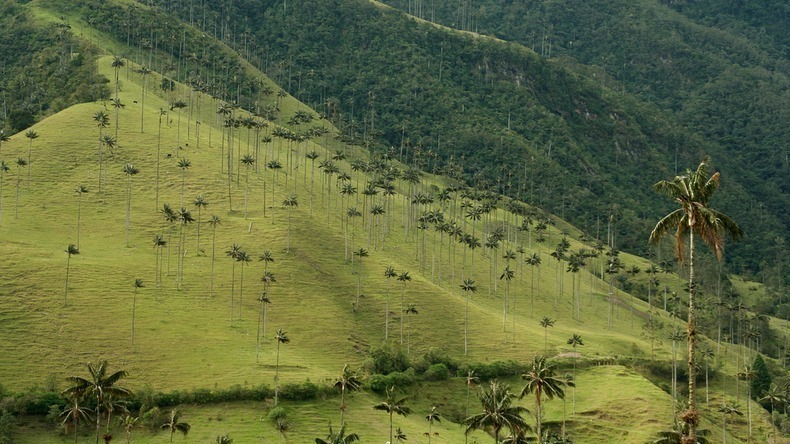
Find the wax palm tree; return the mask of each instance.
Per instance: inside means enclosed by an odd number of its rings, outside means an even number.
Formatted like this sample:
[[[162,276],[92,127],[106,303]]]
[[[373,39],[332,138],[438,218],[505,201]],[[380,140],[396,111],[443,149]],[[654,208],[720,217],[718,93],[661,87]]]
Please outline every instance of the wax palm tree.
[[[540,321],[540,326],[544,328],[544,353],[547,353],[547,331],[549,327],[553,327],[556,321],[546,316],[544,316]]]
[[[432,406],[428,414],[425,418],[429,424],[429,430],[426,435],[428,438],[428,444],[430,444],[433,435],[432,428],[434,422],[441,422],[441,417],[436,406]]]
[[[340,408],[341,416],[340,420],[341,424],[341,428],[345,426],[344,413],[346,409],[345,398],[346,391],[355,391],[361,388],[362,383],[356,373],[351,370],[347,364],[345,364],[341,373],[335,380],[334,385],[341,393],[341,403]]]
[[[245,167],[245,203],[244,218],[247,219],[248,215],[248,205],[249,183],[249,170],[250,166],[254,166],[255,162],[255,158],[248,154],[247,154],[242,157],[240,161]]]
[[[477,385],[481,380],[474,374],[474,370],[468,370],[465,380],[466,390],[466,396],[465,417],[469,417],[469,402],[471,387]],[[469,442],[468,441],[468,434],[465,434],[465,443]]]
[[[216,230],[217,226],[221,223],[221,219],[217,215],[212,215],[211,219],[208,222],[212,229],[212,253],[211,260],[210,283],[210,296],[213,297],[214,279],[215,252],[216,236]]]
[[[119,381],[128,375],[126,371],[122,370],[109,374],[107,361],[101,361],[95,366],[89,363],[87,366],[89,373],[89,378],[85,378],[76,376],[66,378],[72,385],[64,390],[61,394],[68,397],[75,396],[90,398],[95,398],[96,402],[95,415],[96,413],[96,443],[99,443],[101,412],[101,408],[105,406],[108,400],[112,398],[115,399],[131,396],[132,392],[128,389],[116,385]]]
[[[119,125],[119,110],[125,108],[125,104],[121,102],[119,98],[113,98],[112,101],[112,105],[115,110],[115,140],[118,141]]]
[[[776,427],[777,415],[779,412],[776,405],[782,405],[786,406],[788,401],[783,390],[775,384],[772,384],[769,389],[758,401],[762,404],[769,403],[772,420],[773,436],[773,440],[776,444],[778,436],[781,432]]]
[[[258,299],[257,299],[260,305],[259,312],[259,316],[257,324],[256,347],[256,363],[259,362],[260,343],[261,335],[261,322],[263,322],[263,336],[265,337],[266,316],[267,306],[272,303],[265,289],[264,291]],[[269,282],[269,280],[265,280],[264,282]],[[264,275],[264,279],[266,279],[266,275]]]
[[[286,252],[289,253],[290,251],[290,243],[291,221],[291,216],[292,210],[298,206],[298,200],[296,194],[291,194],[283,200],[282,204],[286,209],[288,214],[287,225],[287,245]],[[360,268],[361,266],[361,260],[360,262]]]
[[[94,114],[93,119],[99,129],[98,145],[99,163],[99,183],[98,190],[101,194],[101,189],[103,174],[103,143],[104,145],[103,129],[109,127],[109,117],[104,110],[100,110]]]
[[[574,383],[566,379],[560,378],[554,375],[554,367],[546,362],[545,356],[535,356],[530,371],[520,376],[527,382],[526,386],[522,389],[520,396],[522,398],[528,394],[534,394],[536,407],[536,433],[540,444],[542,437],[541,433],[542,413],[541,401],[544,396],[549,399],[556,397],[563,400],[565,395],[563,386],[575,387]]]
[[[500,280],[504,279],[506,282],[506,291],[505,296],[503,300],[503,333],[506,329],[507,313],[507,308],[509,299],[510,291],[510,282],[515,276],[514,271],[510,269],[509,265],[506,265],[505,269],[504,269],[499,278]],[[513,313],[514,318],[515,320],[515,313]]]
[[[340,429],[336,432],[333,431],[331,423],[329,425],[329,433],[326,439],[315,438],[315,444],[349,444],[361,440],[357,434],[353,433],[346,435],[345,432],[345,425],[341,425]]]
[[[185,437],[186,437],[191,428],[190,424],[181,421],[181,413],[178,409],[174,409],[170,411],[167,422],[161,425],[161,429],[169,431],[169,442],[172,443],[173,441],[173,436],[175,432],[179,432]]]
[[[79,250],[80,247],[81,217],[81,203],[82,195],[88,192],[88,188],[83,185],[79,185],[74,191],[78,197],[77,225],[77,242],[76,246]],[[2,179],[0,175],[0,199],[2,195]],[[0,171],[2,168],[5,164],[0,165]]]
[[[8,142],[10,140],[10,136],[5,133],[5,131],[6,130],[0,129],[0,155],[2,152],[2,145],[4,142]]]
[[[187,107],[187,103],[183,100],[178,99],[171,103],[170,107],[170,111],[177,110],[177,152],[181,149],[180,138],[180,122],[181,110],[186,107]]]
[[[229,249],[225,253],[227,257],[231,258],[232,262],[232,274],[231,287],[230,310],[230,322],[232,327],[233,321],[233,309],[234,305],[235,285],[235,264],[238,260],[238,256],[241,251],[241,247],[237,244],[233,243]]]
[[[474,279],[468,278],[464,279],[460,287],[464,292],[466,301],[465,314],[464,342],[464,354],[466,355],[468,352],[468,339],[469,309],[469,305],[470,293],[475,293],[477,289]]]
[[[585,345],[582,338],[579,334],[574,333],[566,342],[569,345],[571,345],[574,351],[573,356],[573,371],[572,378],[575,382],[576,376],[576,364],[577,358],[576,347]],[[572,393],[572,415],[575,416],[575,386],[573,386]]]
[[[191,161],[185,158],[179,158],[177,165],[181,170],[181,206],[184,207],[184,196],[185,176],[186,172],[191,166]]]
[[[159,192],[159,183],[161,160],[161,136],[162,120],[167,116],[167,112],[161,108],[160,108],[158,112],[158,126],[157,149],[156,173],[155,188],[155,207],[158,208]],[[141,119],[141,133],[142,131],[142,117]]]
[[[18,175],[16,189],[16,197],[15,214],[15,218],[18,218],[19,197],[20,193],[21,173],[21,168],[28,165],[28,161],[21,157],[17,159],[16,163],[18,171]]]
[[[718,410],[719,413],[722,413],[722,434],[723,444],[726,444],[726,440],[727,434],[726,428],[727,416],[743,416],[742,412],[739,405],[734,402],[730,401],[724,403]],[[687,435],[683,437],[686,438]]]
[[[483,411],[465,418],[463,422],[467,425],[466,434],[476,429],[493,432],[495,443],[499,443],[500,435],[503,429],[509,429],[513,434],[518,430],[529,430],[529,426],[522,415],[530,413],[525,407],[513,405],[516,395],[510,391],[508,386],[496,380],[492,380],[489,386],[480,390],[479,396]]]
[[[78,442],[78,424],[83,421],[87,423],[91,421],[90,415],[93,411],[81,404],[83,397],[77,394],[71,394],[66,397],[68,403],[60,415],[63,419],[61,423],[66,429],[73,428],[74,432],[74,440],[75,444]]]
[[[540,270],[541,258],[537,253],[533,253],[531,256],[526,259],[526,261],[531,267],[530,292],[531,314],[534,314],[534,283],[535,269],[537,266],[538,274],[538,283],[537,288],[538,294],[540,291]]]
[[[244,267],[250,263],[252,259],[244,250],[240,250],[237,254],[236,261],[241,263],[240,283],[239,292],[239,304],[238,319],[241,320],[242,318],[243,290],[244,276]]]
[[[67,254],[67,264],[64,295],[64,305],[68,304],[67,303],[67,295],[69,283],[70,259],[72,255],[78,255],[80,252],[78,248],[73,244],[69,244],[65,251]]]
[[[286,335],[288,334],[281,329],[278,329],[275,334],[274,338],[277,343],[276,360],[275,387],[275,395],[274,404],[276,407],[278,403],[279,385],[279,365],[280,345],[290,343],[290,338]]]
[[[409,306],[403,311],[408,320],[407,325],[407,355],[410,355],[410,319],[412,315],[420,314],[419,313],[414,304],[409,304]]]
[[[688,171],[685,175],[677,176],[672,180],[663,180],[653,185],[656,191],[667,196],[678,203],[680,207],[661,219],[650,234],[649,243],[656,244],[670,231],[675,231],[675,256],[682,264],[686,259],[684,242],[687,235],[689,239],[689,303],[687,329],[688,347],[688,362],[689,396],[688,409],[683,416],[683,421],[689,424],[688,436],[684,438],[687,443],[694,443],[696,439],[696,427],[699,421],[699,413],[696,407],[696,389],[695,342],[696,336],[695,303],[696,286],[694,272],[695,235],[699,236],[711,249],[719,260],[722,258],[725,236],[729,235],[735,239],[742,237],[743,232],[730,217],[710,207],[708,202],[719,185],[720,173],[716,172],[708,178],[708,160],[706,157],[694,171]]]
[[[134,350],[135,325],[136,300],[138,289],[143,288],[144,286],[142,279],[135,279],[133,285],[134,290],[133,293],[132,321],[131,325],[130,348],[133,353]]]
[[[282,164],[277,160],[271,160],[267,165],[268,168],[273,171],[274,178],[271,182],[272,186],[272,200],[271,223],[274,224],[274,212],[275,198],[274,194],[276,181],[279,170],[282,169]]]
[[[152,72],[148,67],[143,65],[137,71],[143,78],[143,85],[141,99],[141,123],[140,130],[142,134],[144,131],[144,124],[145,104],[145,100],[147,85],[147,78]],[[161,116],[160,119],[161,122]],[[158,202],[157,205],[158,208]]]
[[[197,239],[196,254],[199,254],[201,250],[200,247],[200,241],[201,215],[201,211],[207,207],[209,203],[203,195],[197,195],[193,201],[193,205],[197,208],[198,212],[197,223]]]
[[[361,287],[362,275],[362,257],[368,257],[369,253],[367,249],[360,247],[359,249],[353,252],[353,256],[358,257],[358,261],[357,274],[358,278],[357,287],[356,301],[354,306],[354,310],[357,311],[360,306]],[[353,261],[352,263],[352,271],[353,269]]]
[[[2,220],[2,208],[3,186],[5,174],[11,169],[4,161],[0,160],[0,223]],[[79,233],[79,224],[78,226],[78,235]],[[78,240],[79,242],[79,235]]]
[[[395,270],[392,266],[387,266],[384,275],[387,280],[386,300],[385,309],[385,342],[388,341],[389,323],[390,313],[389,309],[390,283],[390,278],[396,277],[398,276]]]
[[[129,247],[130,216],[131,206],[131,193],[132,187],[131,182],[131,178],[139,173],[139,169],[132,164],[128,163],[123,167],[123,171],[127,177],[127,187],[126,210],[126,247]]]
[[[263,297],[268,299],[268,294],[271,284],[276,282],[276,277],[271,271],[265,270],[261,279],[264,284],[264,293]],[[266,321],[267,309],[265,301],[258,301],[264,303],[263,308],[263,337],[267,336],[266,335]]]
[[[680,424],[675,423],[671,430],[659,431],[657,440],[651,441],[655,444],[681,444],[682,442],[683,436],[687,434],[687,428]],[[698,429],[697,432],[698,436],[697,440],[697,444],[709,444],[710,440],[706,437],[710,434],[710,431],[706,429]]]
[[[115,99],[118,99],[119,89],[119,74],[120,68],[124,67],[125,63],[122,56],[114,56],[110,66],[114,69],[115,85]]]
[[[738,372],[736,376],[740,380],[745,380],[746,382],[748,392],[746,401],[747,405],[748,436],[748,441],[751,441],[752,433],[752,417],[751,410],[752,388],[752,380],[756,377],[756,373],[751,365],[745,365],[742,370]]]
[[[186,227],[190,224],[194,222],[194,218],[192,217],[191,212],[184,207],[181,207],[177,214],[177,220],[179,221],[180,231],[180,241],[178,249],[178,263],[177,286],[180,290],[180,284],[183,278],[184,262],[186,252],[185,248],[186,240]]]
[[[714,357],[714,353],[712,347],[706,346],[700,350],[700,354],[705,364],[705,372],[706,394],[706,404],[709,404],[709,367],[710,359]]]
[[[402,416],[406,416],[411,412],[410,408],[405,405],[406,397],[396,397],[395,391],[395,387],[392,386],[386,389],[386,400],[378,403],[373,408],[377,410],[384,411],[389,415],[389,442],[393,443],[393,415],[396,414]]]
[[[31,161],[32,153],[32,146],[33,140],[38,139],[39,135],[35,130],[31,129],[25,132],[25,136],[29,141],[29,147],[26,166],[27,166],[27,189],[30,190],[30,167],[32,160]]]
[[[400,443],[407,441],[407,436],[403,430],[399,427],[398,427],[395,432],[394,437],[395,440]]]

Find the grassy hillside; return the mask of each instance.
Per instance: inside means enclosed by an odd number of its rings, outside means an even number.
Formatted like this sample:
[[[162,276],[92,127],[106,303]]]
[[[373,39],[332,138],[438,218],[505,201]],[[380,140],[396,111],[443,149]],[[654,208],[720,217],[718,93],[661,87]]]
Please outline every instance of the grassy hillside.
[[[574,276],[550,256],[567,228],[571,251],[583,247],[576,230],[560,221],[545,228],[545,243],[537,242],[537,234],[516,231],[523,218],[499,207],[475,223],[463,218],[460,207],[464,199],[481,206],[485,200],[452,192],[450,201],[411,205],[414,192],[436,195],[450,183],[439,177],[425,175],[415,184],[393,179],[393,196],[361,196],[367,181],[382,171],[354,169],[355,160],[371,160],[362,150],[345,144],[326,120],[312,123],[331,132],[326,136],[298,142],[280,137],[255,145],[256,133],[239,127],[229,140],[216,112],[219,101],[175,83],[172,92],[161,89],[162,77],[156,71],[143,78],[134,62],[119,71],[119,126],[110,100],[85,103],[66,109],[30,128],[40,135],[32,142],[21,133],[3,143],[1,157],[11,168],[3,177],[0,249],[4,264],[0,289],[0,351],[0,377],[5,388],[21,394],[34,386],[63,389],[65,376],[85,374],[85,363],[105,359],[131,376],[123,382],[137,391],[208,390],[273,383],[278,353],[273,332],[281,327],[292,340],[279,348],[280,383],[311,381],[328,386],[345,363],[361,368],[370,348],[384,342],[385,315],[390,319],[390,339],[399,344],[402,315],[401,297],[420,311],[405,324],[405,344],[416,367],[431,350],[462,364],[513,359],[526,364],[537,354],[555,355],[564,372],[572,370],[573,351],[566,341],[574,332],[584,338],[577,378],[576,413],[567,425],[576,442],[611,440],[642,442],[671,423],[672,405],[669,395],[632,369],[612,364],[650,356],[651,342],[644,327],[648,304],[616,288],[610,303],[610,286],[595,275],[605,257],[589,258],[587,266]],[[239,441],[277,437],[270,423],[260,421],[270,406],[269,402],[182,407],[194,428],[188,439],[203,442],[228,431]],[[445,382],[423,383],[403,388],[415,413],[399,423],[416,442],[426,429],[422,417],[431,405],[438,405],[447,419],[440,427],[437,442],[460,442],[463,434],[455,423],[465,416],[466,387],[461,376]],[[298,443],[323,435],[330,417],[336,425],[338,397],[285,404],[293,424],[289,439]],[[417,230],[419,214],[435,210],[480,238],[502,226],[506,235],[497,248],[468,250],[432,229]],[[354,395],[347,412],[349,429],[364,436],[363,441],[386,435],[386,415],[371,408],[382,396],[368,391]],[[299,112],[312,111],[288,95],[262,97],[262,106],[279,104],[278,118],[260,131],[261,136],[279,133],[281,122],[294,131],[305,131],[307,125],[287,124]],[[276,260],[265,267],[277,277],[268,292],[266,333],[256,363],[256,341],[264,264],[256,259],[268,249]],[[164,203],[180,208],[183,182],[184,206],[198,219],[192,200],[200,193],[210,204],[200,212],[200,245],[197,238],[197,221],[184,225],[166,223],[161,211]],[[716,403],[734,395],[731,376],[713,379],[717,391],[705,409],[706,427],[718,431]],[[24,418],[20,442],[61,442],[40,418]],[[656,332],[655,357],[666,366],[674,347],[663,337],[681,323],[657,309],[666,327]],[[110,123],[102,134],[119,134],[113,155],[103,146],[100,193],[97,111],[107,111]],[[728,376],[741,366],[747,350],[723,344],[715,363]],[[466,296],[459,288],[462,278],[474,278],[478,289],[469,299],[469,353],[464,355]],[[546,420],[557,426],[568,415],[568,400],[548,402]],[[515,274],[509,286],[499,276],[505,267],[504,251],[525,248],[510,265]],[[225,256],[233,243],[240,244],[253,260],[246,266]],[[388,265],[413,277],[404,285],[383,275]],[[359,192],[344,198],[338,193],[340,172]],[[114,80],[111,56],[98,60],[98,73]],[[669,273],[661,281],[682,294],[683,278]],[[159,233],[168,242],[159,261],[152,240]],[[80,215],[79,253],[69,257],[63,250],[77,242],[77,210]],[[340,171],[330,175],[316,165],[332,157]],[[129,242],[126,238],[127,184],[131,184]],[[625,265],[649,265],[645,260],[621,253]],[[345,225],[349,206],[356,206],[364,214]],[[535,254],[543,260],[539,268],[523,264],[523,258]],[[248,170],[238,160],[245,152],[258,158]],[[232,143],[234,175],[227,175],[228,143]],[[128,179],[121,169],[132,162],[141,172]],[[387,210],[376,220],[368,212],[376,202]],[[192,103],[180,112],[169,107],[178,98]],[[557,320],[554,327],[545,329],[538,323],[544,315]],[[368,256],[346,256],[347,239],[350,251],[366,248]],[[734,440],[744,438],[744,422],[736,423]],[[164,436],[142,434],[138,442],[160,441]],[[299,205],[289,210],[282,203],[294,194]],[[222,219],[215,231],[207,222],[212,214]],[[136,327],[133,350],[130,339],[133,307]],[[30,154],[30,170],[15,165]],[[767,426],[758,422],[754,433],[766,436]],[[406,167],[391,159],[383,164],[404,171]],[[279,170],[263,166],[274,159],[283,165]],[[305,156],[314,149],[318,156],[315,166]],[[160,262],[162,277],[157,289],[156,264]],[[524,382],[512,378],[511,386],[519,391]],[[134,279],[143,280],[135,300]],[[80,185],[88,187],[81,197],[73,191]],[[184,159],[191,161],[188,170],[177,166]],[[518,402],[532,410],[530,398]],[[259,85],[272,82],[258,74]]]

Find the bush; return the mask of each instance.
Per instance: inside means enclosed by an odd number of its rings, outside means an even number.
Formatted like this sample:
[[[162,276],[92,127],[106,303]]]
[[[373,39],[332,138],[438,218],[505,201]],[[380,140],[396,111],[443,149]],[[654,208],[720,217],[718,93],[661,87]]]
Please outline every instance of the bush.
[[[459,366],[458,362],[444,352],[440,350],[432,348],[422,356],[420,360],[412,365],[419,375],[426,372],[431,365],[438,364],[444,364],[452,375],[458,372]]]
[[[476,377],[483,381],[489,380],[502,377],[508,377],[517,376],[524,373],[528,370],[526,366],[512,360],[506,361],[496,361],[490,364],[474,363],[467,364],[459,368],[459,373],[465,376],[468,372],[473,371]]]
[[[278,422],[277,421],[282,419],[286,419],[287,415],[287,414],[286,410],[282,407],[277,406],[279,407],[275,407],[270,410],[268,415],[268,419],[274,422]]]
[[[319,395],[320,389],[317,385],[308,380],[302,383],[291,383],[283,385],[279,393],[280,398],[295,401],[300,401],[316,399]]]
[[[371,349],[365,364],[365,368],[372,374],[380,374],[385,375],[394,372],[402,372],[407,370],[410,366],[409,360],[406,354],[400,346],[386,344],[381,347]]]
[[[377,375],[372,375],[369,381],[369,387],[373,392],[382,393],[391,386],[404,387],[411,385],[417,380],[414,368],[410,368],[404,372],[393,372],[387,375],[375,374]]]
[[[449,369],[447,367],[444,363],[439,363],[430,366],[426,371],[424,375],[425,380],[430,381],[439,381],[448,379],[450,375]]]
[[[16,426],[16,419],[14,415],[6,410],[2,410],[0,413],[0,444],[9,444],[14,442],[12,438],[13,433]]]

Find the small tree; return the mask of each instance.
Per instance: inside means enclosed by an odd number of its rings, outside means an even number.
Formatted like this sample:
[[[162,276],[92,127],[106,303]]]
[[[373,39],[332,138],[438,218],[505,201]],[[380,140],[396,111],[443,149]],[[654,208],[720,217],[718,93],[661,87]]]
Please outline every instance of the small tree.
[[[167,422],[161,425],[161,429],[169,431],[169,442],[172,443],[173,441],[173,436],[175,432],[180,432],[185,438],[192,427],[188,423],[180,421],[181,413],[178,409],[173,409],[170,413]]]
[[[406,397],[397,398],[395,392],[395,387],[391,385],[386,391],[386,400],[379,403],[374,406],[374,409],[386,412],[389,416],[389,442],[393,443],[393,415],[395,414],[405,416],[411,412],[409,407],[405,406]]]

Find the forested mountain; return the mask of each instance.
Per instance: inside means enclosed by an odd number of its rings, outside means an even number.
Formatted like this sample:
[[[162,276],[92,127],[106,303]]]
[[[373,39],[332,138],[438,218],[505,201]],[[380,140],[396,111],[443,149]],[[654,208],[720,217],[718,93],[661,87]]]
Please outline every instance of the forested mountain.
[[[635,95],[640,100],[662,109],[669,118],[712,144],[706,148],[723,170],[732,172],[748,194],[727,203],[745,224],[750,237],[749,244],[732,245],[737,267],[742,272],[768,268],[775,257],[783,253],[774,247],[777,238],[786,239],[790,225],[790,172],[787,149],[790,131],[785,123],[790,120],[789,71],[790,40],[787,31],[790,8],[786,2],[611,0],[580,2],[570,0],[509,2],[500,0],[454,1],[386,0],[390,4],[416,16],[452,27],[473,31],[520,43],[613,90]],[[679,139],[677,145],[694,144]]]
[[[568,219],[597,238],[603,222],[614,216],[620,247],[646,254],[644,234],[665,204],[649,189],[654,182],[694,164],[707,153],[732,181],[721,205],[744,224],[750,242],[732,245],[729,263],[739,273],[760,273],[768,280],[790,269],[776,266],[775,258],[784,256],[776,241],[787,238],[789,219],[787,142],[787,63],[781,33],[766,31],[763,39],[753,43],[747,37],[750,22],[722,16],[733,32],[697,23],[666,5],[648,2],[534,2],[466,4],[462,2],[413,2],[394,5],[446,25],[466,23],[465,29],[496,36],[507,41],[451,32],[366,1],[309,0],[290,2],[162,2],[160,6],[220,36],[249,57],[282,86],[335,121],[347,137],[378,150],[391,149],[430,171],[440,171],[521,199]],[[701,9],[671,5],[692,16]]]

